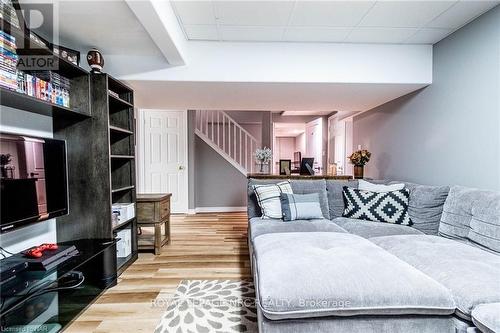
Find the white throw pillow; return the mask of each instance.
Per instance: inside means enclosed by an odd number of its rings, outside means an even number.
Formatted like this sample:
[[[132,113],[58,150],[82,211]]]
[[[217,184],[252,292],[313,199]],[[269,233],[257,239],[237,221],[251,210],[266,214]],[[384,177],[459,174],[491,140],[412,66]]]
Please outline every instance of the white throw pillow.
[[[254,185],[253,187],[257,200],[262,212],[262,218],[265,219],[271,218],[274,219],[279,219],[283,218],[282,213],[280,197],[281,193],[294,194],[289,181],[285,181],[276,184]]]
[[[400,183],[388,185],[378,184],[374,184],[364,180],[360,179],[358,182],[358,189],[360,190],[374,192],[379,193],[383,193],[397,191],[402,190],[406,187],[404,183]]]

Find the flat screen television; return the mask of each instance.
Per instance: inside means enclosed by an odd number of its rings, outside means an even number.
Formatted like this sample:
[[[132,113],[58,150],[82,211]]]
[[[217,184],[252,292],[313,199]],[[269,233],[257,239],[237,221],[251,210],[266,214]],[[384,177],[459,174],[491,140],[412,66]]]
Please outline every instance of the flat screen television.
[[[66,141],[52,139],[31,137],[28,136],[0,133],[0,185],[1,189],[0,196],[1,205],[0,210],[0,233],[4,233],[27,225],[68,214],[67,166],[66,161]]]

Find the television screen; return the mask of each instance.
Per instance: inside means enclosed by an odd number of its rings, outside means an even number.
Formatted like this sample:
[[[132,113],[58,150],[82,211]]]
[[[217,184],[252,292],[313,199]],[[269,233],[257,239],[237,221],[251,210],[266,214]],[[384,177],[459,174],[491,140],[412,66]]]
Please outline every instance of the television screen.
[[[31,223],[42,221],[58,216],[68,214],[67,170],[66,163],[66,146],[65,141],[52,139],[23,136],[1,133],[0,138],[0,182],[1,188],[0,199],[1,203],[0,212],[0,233],[6,232]]]

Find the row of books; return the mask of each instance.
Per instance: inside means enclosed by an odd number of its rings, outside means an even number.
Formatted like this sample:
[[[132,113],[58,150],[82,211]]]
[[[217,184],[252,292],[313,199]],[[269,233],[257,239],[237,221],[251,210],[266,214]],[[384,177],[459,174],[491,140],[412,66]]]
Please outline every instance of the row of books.
[[[0,86],[15,90],[17,87],[17,75],[16,68],[18,57],[16,51],[15,38],[12,36],[0,30]]]
[[[0,0],[0,18],[9,23],[13,26],[19,29],[20,25],[18,17],[15,9],[13,5],[11,0]]]
[[[25,73],[17,69],[18,56],[16,52],[15,38],[5,32],[0,30],[0,86],[58,105],[69,107],[70,103],[70,80],[54,72],[48,71],[41,71],[36,73],[36,75]]]
[[[37,73],[37,76],[18,71],[17,76],[17,91],[42,100],[58,105],[69,107],[70,105],[70,87],[69,80],[56,73],[50,72],[45,72]],[[44,80],[40,77],[46,78]]]

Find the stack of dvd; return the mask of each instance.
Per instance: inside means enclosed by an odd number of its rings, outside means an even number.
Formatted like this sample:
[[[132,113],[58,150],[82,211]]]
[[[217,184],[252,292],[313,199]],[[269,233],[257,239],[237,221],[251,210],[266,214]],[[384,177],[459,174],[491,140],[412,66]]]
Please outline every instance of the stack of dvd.
[[[18,19],[16,11],[13,5],[11,0],[0,0],[0,18],[5,21],[9,23],[13,26],[19,29],[20,29],[19,19]]]
[[[42,72],[37,72],[37,78],[42,82],[40,85],[40,97],[37,97],[51,102],[55,104],[64,106],[69,108],[70,100],[70,80],[66,78],[55,72],[49,71]]]
[[[16,68],[18,57],[16,52],[15,37],[12,36],[0,30],[0,86],[13,90],[17,90],[17,77]]]

